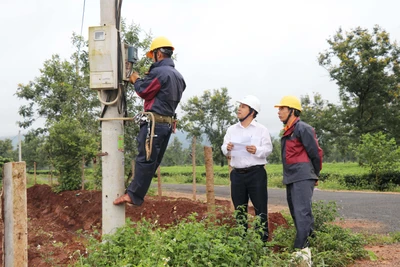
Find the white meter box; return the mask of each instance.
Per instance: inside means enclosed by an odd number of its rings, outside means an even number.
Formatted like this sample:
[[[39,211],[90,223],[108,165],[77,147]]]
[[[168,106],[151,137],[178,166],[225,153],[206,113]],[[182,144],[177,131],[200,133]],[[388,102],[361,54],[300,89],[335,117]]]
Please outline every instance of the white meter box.
[[[100,90],[118,89],[118,79],[117,38],[117,30],[113,24],[109,26],[101,26],[89,27],[89,55],[90,77],[90,88]]]

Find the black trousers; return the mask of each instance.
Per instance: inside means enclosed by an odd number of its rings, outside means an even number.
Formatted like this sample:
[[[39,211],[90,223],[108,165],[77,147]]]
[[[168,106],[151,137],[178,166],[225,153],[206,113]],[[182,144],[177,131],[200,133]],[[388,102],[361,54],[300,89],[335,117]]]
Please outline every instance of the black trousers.
[[[296,231],[296,235],[294,243],[294,248],[303,248],[308,247],[308,237],[312,234],[313,230],[314,222],[314,218],[312,214],[312,198],[315,184],[315,180],[310,179],[308,180],[304,180],[286,185],[286,190],[288,206],[295,225]]]
[[[267,210],[268,202],[267,179],[267,174],[265,168],[261,165],[256,168],[251,168],[247,171],[233,169],[230,174],[231,186],[231,196],[234,207],[238,212],[237,218],[239,223],[241,223],[247,230],[248,226],[247,221],[248,203],[250,199],[254,207],[256,215],[260,217],[261,225],[263,232],[262,237],[263,241],[267,241],[268,237],[268,208]]]
[[[157,169],[161,162],[167,147],[172,131],[171,125],[167,123],[156,123],[155,128],[155,133],[156,137],[153,138],[152,153],[149,161],[146,160],[145,144],[148,130],[146,122],[140,126],[140,130],[137,138],[138,144],[138,154],[136,158],[134,179],[128,187],[127,192],[134,204],[140,206],[143,202],[151,183],[153,177]]]

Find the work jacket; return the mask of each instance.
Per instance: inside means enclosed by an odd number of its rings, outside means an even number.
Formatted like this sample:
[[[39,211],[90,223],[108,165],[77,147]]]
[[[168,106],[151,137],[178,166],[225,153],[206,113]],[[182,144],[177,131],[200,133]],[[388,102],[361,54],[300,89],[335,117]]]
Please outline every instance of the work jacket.
[[[297,118],[291,126],[284,133],[281,139],[282,158],[283,168],[283,184],[289,184],[303,180],[312,179],[318,180],[318,177],[322,168],[322,158],[323,152],[318,143],[314,129],[311,126]]]
[[[137,79],[134,85],[136,93],[144,100],[144,111],[148,111],[167,116],[174,116],[176,108],[181,99],[183,91],[185,90],[186,86],[185,82],[182,76],[175,68],[174,61],[170,58],[165,58],[163,60],[153,63],[150,68],[148,75],[143,78]]]

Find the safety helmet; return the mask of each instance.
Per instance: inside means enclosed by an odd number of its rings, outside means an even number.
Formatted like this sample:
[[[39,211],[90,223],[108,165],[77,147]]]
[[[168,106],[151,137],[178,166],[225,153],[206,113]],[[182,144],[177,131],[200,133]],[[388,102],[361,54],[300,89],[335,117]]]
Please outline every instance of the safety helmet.
[[[146,55],[149,58],[153,58],[153,50],[164,47],[172,48],[170,49],[174,50],[174,48],[171,42],[166,38],[161,36],[162,37],[158,37],[153,40],[150,47],[150,51],[147,52]]]
[[[247,95],[241,100],[236,102],[238,102],[247,105],[251,108],[255,110],[258,114],[260,111],[260,102],[258,98],[252,95]]]
[[[289,95],[288,96],[284,96],[281,100],[280,103],[274,106],[276,108],[283,107],[287,107],[292,108],[297,110],[302,111],[301,103],[299,99],[295,96]]]

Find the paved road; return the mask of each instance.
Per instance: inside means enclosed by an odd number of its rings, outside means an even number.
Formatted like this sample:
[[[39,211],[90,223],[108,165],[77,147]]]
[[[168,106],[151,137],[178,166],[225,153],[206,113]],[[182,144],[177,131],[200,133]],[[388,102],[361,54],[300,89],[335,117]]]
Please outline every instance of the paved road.
[[[396,193],[376,193],[354,192],[343,192],[323,191],[316,188],[313,199],[315,201],[323,200],[328,202],[331,201],[335,201],[339,209],[339,213],[343,218],[348,219],[368,220],[374,222],[380,223],[384,226],[379,229],[381,233],[400,232],[400,194]],[[287,206],[285,189],[275,189],[268,188],[269,198],[269,204],[274,205],[282,205]],[[164,184],[163,189],[165,190],[192,194],[192,184]],[[230,190],[228,186],[215,186],[215,197],[230,197]],[[204,185],[197,185],[197,194],[206,194]]]

